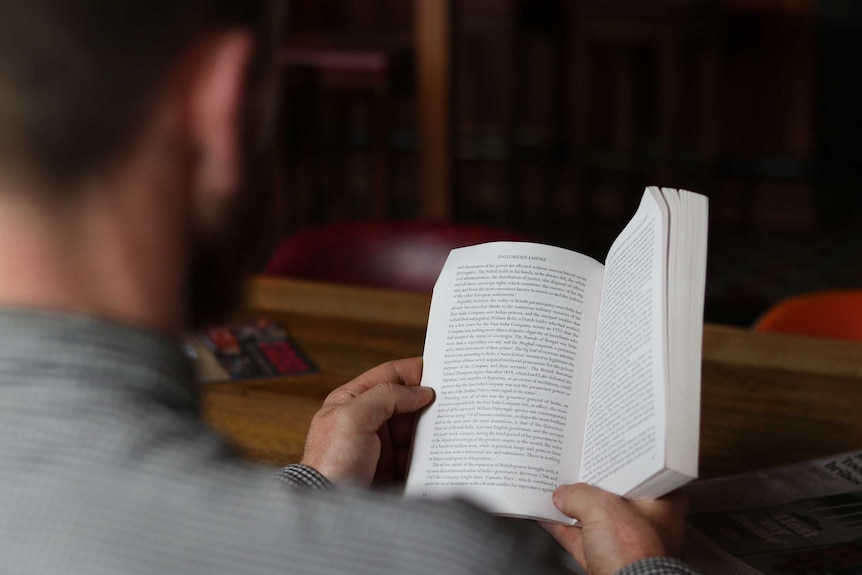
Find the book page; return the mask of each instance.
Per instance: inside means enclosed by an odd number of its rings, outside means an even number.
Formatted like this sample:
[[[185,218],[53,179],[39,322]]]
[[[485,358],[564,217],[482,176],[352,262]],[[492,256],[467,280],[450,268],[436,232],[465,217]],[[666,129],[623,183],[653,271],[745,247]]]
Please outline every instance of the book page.
[[[607,258],[591,383],[580,479],[623,495],[664,467],[665,384],[664,307],[664,271],[666,245],[661,208],[647,190],[635,215],[611,247]]]
[[[460,495],[469,497],[497,513],[567,520],[553,507],[550,494],[559,484],[576,479],[603,269],[599,262],[567,250],[527,243],[500,242],[453,250],[435,287],[425,344],[423,384],[436,389],[436,400],[420,419],[417,429],[407,487],[408,496]]]

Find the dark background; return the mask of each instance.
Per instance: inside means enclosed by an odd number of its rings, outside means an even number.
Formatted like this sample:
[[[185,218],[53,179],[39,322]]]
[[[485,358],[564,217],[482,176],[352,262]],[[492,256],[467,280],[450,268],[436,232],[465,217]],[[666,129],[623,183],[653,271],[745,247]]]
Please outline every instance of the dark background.
[[[632,213],[645,185],[683,187],[709,195],[711,215],[706,320],[748,326],[767,308],[787,295],[815,290],[862,287],[862,82],[862,3],[854,0],[638,0],[454,0],[453,81],[454,172],[451,185],[452,220],[505,227],[603,259],[610,242]],[[372,58],[348,71],[294,61],[285,65],[286,100],[280,154],[283,233],[319,223],[382,216],[372,210],[375,190],[386,190],[382,217],[393,219],[423,218],[418,199],[419,176],[413,6],[409,0],[292,0],[285,50],[326,50]]]

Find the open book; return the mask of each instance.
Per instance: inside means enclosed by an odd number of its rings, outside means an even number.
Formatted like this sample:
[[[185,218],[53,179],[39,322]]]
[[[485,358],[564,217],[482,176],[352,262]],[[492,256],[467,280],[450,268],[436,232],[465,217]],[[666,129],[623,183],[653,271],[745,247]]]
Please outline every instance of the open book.
[[[682,190],[647,188],[636,213],[611,246],[605,265],[573,251],[534,243],[496,242],[452,250],[434,289],[424,351],[423,385],[436,389],[436,400],[418,419],[405,495],[422,497],[465,496],[498,514],[574,523],[553,506],[551,494],[561,484],[584,481],[632,498],[656,498],[696,477],[699,445],[700,368],[706,259],[707,198]]]

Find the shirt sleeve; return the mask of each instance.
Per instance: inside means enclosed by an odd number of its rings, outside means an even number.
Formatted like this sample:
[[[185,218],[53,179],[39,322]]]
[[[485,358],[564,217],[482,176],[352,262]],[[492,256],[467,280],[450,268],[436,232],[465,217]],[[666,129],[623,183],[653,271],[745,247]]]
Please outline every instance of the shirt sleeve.
[[[276,472],[276,478],[289,486],[297,488],[303,488],[315,490],[326,490],[332,487],[331,482],[321,474],[312,468],[301,464],[292,464],[281,469]]]
[[[654,557],[641,560],[631,564],[618,571],[615,575],[700,575],[700,572],[687,564],[675,559],[667,557]]]
[[[654,557],[635,562],[618,571],[615,575],[701,575],[699,571],[680,561],[669,557]],[[320,491],[330,489],[333,485],[327,478],[312,468],[301,464],[292,464],[278,470],[275,475],[277,479],[294,488],[302,488]]]

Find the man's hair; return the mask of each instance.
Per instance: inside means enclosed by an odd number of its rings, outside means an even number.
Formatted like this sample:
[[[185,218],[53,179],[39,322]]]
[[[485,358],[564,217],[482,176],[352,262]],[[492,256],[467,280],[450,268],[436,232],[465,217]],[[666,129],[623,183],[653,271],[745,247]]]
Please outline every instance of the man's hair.
[[[38,177],[51,187],[60,189],[117,159],[145,120],[157,90],[180,53],[208,30],[232,27],[251,28],[260,35],[268,27],[267,13],[274,3],[263,0],[0,0],[0,171]]]

